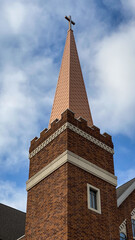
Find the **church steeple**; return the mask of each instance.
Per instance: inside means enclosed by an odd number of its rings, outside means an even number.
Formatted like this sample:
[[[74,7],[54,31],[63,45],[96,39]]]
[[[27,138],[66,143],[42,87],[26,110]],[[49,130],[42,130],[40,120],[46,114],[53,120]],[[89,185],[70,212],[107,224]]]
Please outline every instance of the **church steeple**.
[[[64,51],[58,81],[55,96],[51,114],[49,125],[53,122],[56,118],[59,119],[61,118],[61,114],[67,109],[69,109],[75,113],[75,117],[77,118],[81,117],[88,121],[88,126],[92,126],[93,124],[92,118],[90,110],[86,91],[83,78],[80,64],[76,46],[73,31],[71,27],[71,24],[75,25],[76,24],[72,21],[70,15],[69,17],[65,17],[69,22],[69,29],[67,33],[67,37]]]
[[[119,229],[117,219],[118,215],[116,195],[116,191],[117,179],[114,174],[113,155],[114,151],[111,137],[107,133],[101,134],[99,128],[95,126],[89,127],[93,124],[91,116],[85,88],[80,65],[72,29],[71,28],[72,21],[69,17],[69,28],[58,81],[50,122],[51,124],[49,129],[45,129],[41,132],[39,138],[35,137],[31,142],[29,153],[30,162],[29,177],[26,185],[28,193],[25,235],[22,240],[33,240],[37,239],[54,240],[66,240],[81,239],[86,240],[90,239],[93,240],[97,239],[108,240],[112,239],[119,240]],[[78,121],[77,117],[82,117]],[[60,121],[55,121],[57,117]]]

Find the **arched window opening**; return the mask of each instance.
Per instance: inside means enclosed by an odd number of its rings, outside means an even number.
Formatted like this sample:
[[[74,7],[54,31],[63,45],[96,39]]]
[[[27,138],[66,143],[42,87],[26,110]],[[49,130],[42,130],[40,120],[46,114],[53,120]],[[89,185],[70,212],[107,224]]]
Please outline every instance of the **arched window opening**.
[[[126,240],[126,235],[124,233],[120,233],[120,240]]]
[[[132,221],[132,228],[133,236],[135,239],[135,220],[134,219],[130,220]]]

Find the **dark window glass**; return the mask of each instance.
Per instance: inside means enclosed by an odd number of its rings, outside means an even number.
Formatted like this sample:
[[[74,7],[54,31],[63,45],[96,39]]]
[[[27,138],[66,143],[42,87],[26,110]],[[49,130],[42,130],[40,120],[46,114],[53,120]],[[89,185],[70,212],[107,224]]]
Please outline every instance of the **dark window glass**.
[[[132,227],[133,237],[135,237],[135,220],[134,219],[130,220],[132,221]]]
[[[124,233],[120,233],[120,240],[126,240],[126,235]]]
[[[97,191],[94,190],[90,188],[90,207],[96,209],[97,211]]]

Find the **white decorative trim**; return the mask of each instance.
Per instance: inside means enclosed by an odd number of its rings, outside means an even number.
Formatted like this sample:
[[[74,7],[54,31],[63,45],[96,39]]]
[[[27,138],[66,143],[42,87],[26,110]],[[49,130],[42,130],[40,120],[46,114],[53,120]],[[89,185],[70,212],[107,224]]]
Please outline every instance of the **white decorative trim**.
[[[16,240],[20,240],[24,237],[26,236],[24,235],[19,238]]]
[[[130,187],[117,199],[117,207],[119,207],[128,196],[132,193],[135,188],[135,180]]]
[[[48,138],[42,143],[34,150],[29,154],[29,158],[32,158],[34,156],[47,145],[59,135],[65,130],[68,128],[74,132],[85,138],[95,144],[112,154],[114,154],[114,150],[110,147],[98,140],[92,136],[81,130],[75,126],[70,123],[66,122],[68,123],[66,123],[55,132]]]
[[[98,140],[92,136],[83,131],[75,126],[69,123],[68,123],[67,127],[71,130],[85,138],[90,141],[94,143],[105,150],[113,154],[114,154],[114,150],[105,144]]]
[[[29,154],[29,158],[32,158],[34,156],[47,145],[59,135],[65,130],[66,130],[67,126],[67,123],[64,124],[64,125],[55,132],[48,138],[42,143],[34,150]]]
[[[127,237],[126,224],[126,218],[119,227],[119,231],[120,233],[124,233],[126,236]]]
[[[134,219],[135,221],[135,208],[134,208],[131,213],[131,219]]]
[[[109,172],[101,168],[90,162],[67,150],[49,164],[37,173],[26,182],[26,189],[27,191],[33,187],[53,172],[64,164],[68,162],[82,169],[87,172],[91,173],[91,174],[96,176],[105,181],[115,186],[117,186],[117,177],[112,174]]]
[[[100,189],[97,188],[87,183],[87,199],[88,209],[89,209],[97,213],[101,214],[101,204],[100,193]],[[95,209],[90,207],[90,190],[95,190],[96,192],[96,201],[97,209]]]

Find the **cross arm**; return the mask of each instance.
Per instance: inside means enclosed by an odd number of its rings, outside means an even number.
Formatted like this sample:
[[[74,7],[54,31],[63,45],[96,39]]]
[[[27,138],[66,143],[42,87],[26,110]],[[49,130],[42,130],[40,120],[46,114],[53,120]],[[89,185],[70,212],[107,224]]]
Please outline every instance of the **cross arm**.
[[[69,21],[70,23],[70,18],[69,18],[66,16],[65,15],[65,19]],[[74,23],[71,19],[71,23],[74,25],[75,25],[75,21]]]

